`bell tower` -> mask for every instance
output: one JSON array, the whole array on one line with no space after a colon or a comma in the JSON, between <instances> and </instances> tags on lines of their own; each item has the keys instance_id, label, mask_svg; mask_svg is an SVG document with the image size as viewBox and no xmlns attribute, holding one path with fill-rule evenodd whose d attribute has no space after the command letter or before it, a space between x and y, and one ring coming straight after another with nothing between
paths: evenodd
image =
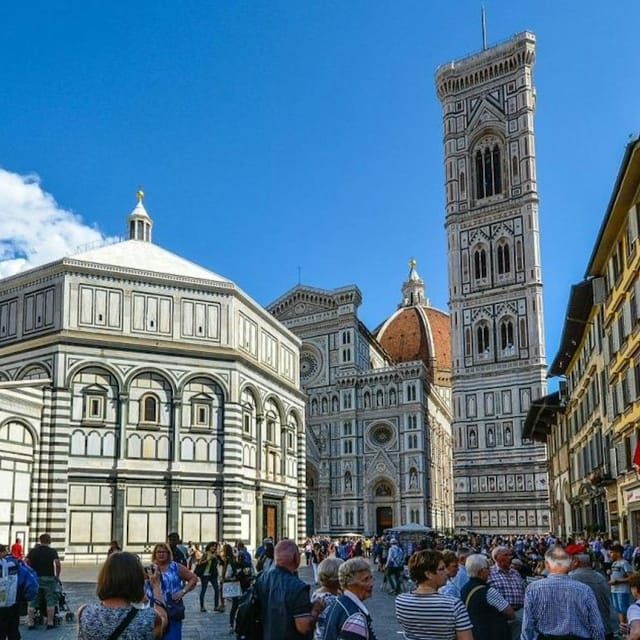
<instances>
[{"instance_id":1,"label":"bell tower","mask_svg":"<svg viewBox=\"0 0 640 640\"><path fill-rule=\"evenodd\" d=\"M437 92L443 108L446 209L445 225L448 239L449 298L452 332L452 355L455 521L456 527L490 533L548 532L549 514L545 447L521 437L530 401L546 394L541 261L540 257L534 128L535 91L532 76L535 53L535 35L525 31L500 44L439 67L436 73Z\"/></svg>"}]
</instances>

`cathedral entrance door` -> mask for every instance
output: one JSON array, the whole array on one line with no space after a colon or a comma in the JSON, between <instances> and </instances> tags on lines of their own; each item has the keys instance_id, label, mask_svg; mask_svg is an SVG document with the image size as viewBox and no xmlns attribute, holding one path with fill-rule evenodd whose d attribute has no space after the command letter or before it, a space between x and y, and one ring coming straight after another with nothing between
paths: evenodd
<instances>
[{"instance_id":1,"label":"cathedral entrance door","mask_svg":"<svg viewBox=\"0 0 640 640\"><path fill-rule=\"evenodd\" d=\"M387 506L383 507L376 507L376 535L382 535L385 529L391 528L393 524L392 508Z\"/></svg>"},{"instance_id":2,"label":"cathedral entrance door","mask_svg":"<svg viewBox=\"0 0 640 640\"><path fill-rule=\"evenodd\" d=\"M278 524L278 508L276 504L264 504L263 509L263 530L262 535L263 539L269 537L276 542L279 538Z\"/></svg>"}]
</instances>

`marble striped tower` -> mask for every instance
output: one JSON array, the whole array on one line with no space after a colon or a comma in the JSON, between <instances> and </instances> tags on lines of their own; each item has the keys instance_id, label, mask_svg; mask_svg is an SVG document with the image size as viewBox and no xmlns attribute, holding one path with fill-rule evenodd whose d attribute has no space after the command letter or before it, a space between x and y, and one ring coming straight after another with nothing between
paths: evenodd
<instances>
[{"instance_id":1,"label":"marble striped tower","mask_svg":"<svg viewBox=\"0 0 640 640\"><path fill-rule=\"evenodd\" d=\"M538 196L533 121L535 97L532 75L535 52L535 35L525 31L500 44L439 67L436 73L437 94L443 106L446 213L453 368L455 527L489 533L541 532L549 529L545 448L522 438L522 429L531 398L542 396L546 392L541 269L538 216Z\"/></svg>"}]
</instances>

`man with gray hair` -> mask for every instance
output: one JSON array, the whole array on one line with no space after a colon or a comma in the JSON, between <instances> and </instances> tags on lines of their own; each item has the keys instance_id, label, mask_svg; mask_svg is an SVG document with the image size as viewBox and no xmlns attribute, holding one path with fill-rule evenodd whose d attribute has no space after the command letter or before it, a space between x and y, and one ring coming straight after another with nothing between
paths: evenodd
<instances>
[{"instance_id":1,"label":"man with gray hair","mask_svg":"<svg viewBox=\"0 0 640 640\"><path fill-rule=\"evenodd\" d=\"M552 546L545 554L545 564L549 573L548 577L536 581L529 585L525 595L522 631L521 640L555 640L559 638L575 640L605 640L605 631L594 593L588 586L570 578L568 574L572 561L571 556L560 546Z\"/></svg>"},{"instance_id":2,"label":"man with gray hair","mask_svg":"<svg viewBox=\"0 0 640 640\"><path fill-rule=\"evenodd\" d=\"M488 583L499 591L515 612L515 616L510 624L511 637L516 640L520 638L524 599L525 583L520 573L511 566L513 551L507 546L496 546L491 553L495 564L490 570Z\"/></svg>"},{"instance_id":3,"label":"man with gray hair","mask_svg":"<svg viewBox=\"0 0 640 640\"><path fill-rule=\"evenodd\" d=\"M467 609L471 621L473 625L473 640L510 640L511 636L508 620L514 618L515 614L512 608L502 595L493 587L488 585L489 567L488 559L483 554L471 554L466 561L466 568L469 580L462 590L461 599Z\"/></svg>"},{"instance_id":4,"label":"man with gray hair","mask_svg":"<svg viewBox=\"0 0 640 640\"><path fill-rule=\"evenodd\" d=\"M585 553L573 554L572 565L572 569L568 574L571 578L589 586L594 592L605 630L607 640L612 640L619 627L616 615L612 612L610 589L607 580L603 575L592 568L589 554Z\"/></svg>"}]
</instances>

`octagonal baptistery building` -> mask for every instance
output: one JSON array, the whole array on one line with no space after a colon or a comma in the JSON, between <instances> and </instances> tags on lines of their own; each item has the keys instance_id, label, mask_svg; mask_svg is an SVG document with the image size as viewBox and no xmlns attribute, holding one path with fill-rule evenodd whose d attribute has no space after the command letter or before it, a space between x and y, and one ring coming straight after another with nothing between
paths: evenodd
<instances>
[{"instance_id":1,"label":"octagonal baptistery building","mask_svg":"<svg viewBox=\"0 0 640 640\"><path fill-rule=\"evenodd\" d=\"M453 507L449 321L448 315L431 307L425 296L425 287L412 260L409 275L402 288L402 302L389 319L372 333L358 318L358 309L362 301L360 290L354 285L327 290L299 284L268 306L269 310L302 340L300 372L302 386L308 397L306 420L307 432L307 533L337 536L351 533L380 534L387 528L415 522L444 532L453 528Z\"/></svg>"},{"instance_id":2,"label":"octagonal baptistery building","mask_svg":"<svg viewBox=\"0 0 640 640\"><path fill-rule=\"evenodd\" d=\"M127 550L144 553L174 529L186 540L198 541L243 539L253 545L266 536L299 538L304 534L305 399L299 387L299 340L231 281L151 243L152 221L140 199L128 219L129 239L90 250L0 280L0 439L3 451L0 466L0 539L22 538L30 547L41 533L48 532L57 551L78 559L103 557L111 540L117 540Z\"/></svg>"}]
</instances>

